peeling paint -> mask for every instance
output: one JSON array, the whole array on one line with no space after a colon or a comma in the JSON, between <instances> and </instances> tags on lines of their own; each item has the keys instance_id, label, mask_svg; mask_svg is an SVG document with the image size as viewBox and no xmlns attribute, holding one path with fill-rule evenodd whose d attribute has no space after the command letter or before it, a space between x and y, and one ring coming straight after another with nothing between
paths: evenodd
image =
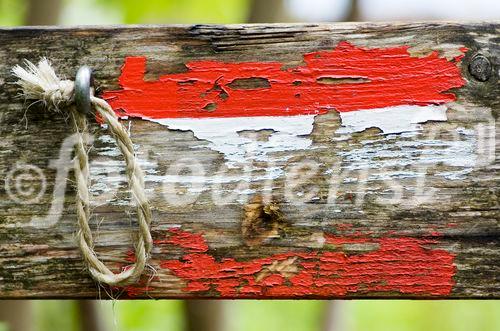
<instances>
[{"instance_id":1,"label":"peeling paint","mask_svg":"<svg viewBox=\"0 0 500 331\"><path fill-rule=\"evenodd\" d=\"M342 122L342 127L336 132L341 134L346 133L360 132L373 127L378 128L384 133L399 133L411 131L416 131L421 129L420 123L424 123L428 121L446 121L446 107L442 105L440 106L431 105L427 106L403 105L373 109L365 109L349 112L341 112L340 115Z\"/></svg>"},{"instance_id":2,"label":"peeling paint","mask_svg":"<svg viewBox=\"0 0 500 331\"><path fill-rule=\"evenodd\" d=\"M269 116L214 118L174 118L152 119L152 121L166 126L171 129L186 131L192 131L196 137L210 142L210 148L225 155L228 167L246 163L246 159L250 157L257 161L269 161L268 154L272 153L311 148L312 141L305 136L312 132L314 120L314 115L297 115L295 116ZM267 140L261 141L242 136L237 133L244 130L265 130L267 129L274 130Z\"/></svg>"},{"instance_id":3,"label":"peeling paint","mask_svg":"<svg viewBox=\"0 0 500 331\"><path fill-rule=\"evenodd\" d=\"M96 206L112 202L116 205L130 205L129 201L117 199L116 193L122 188L126 188L126 181L125 170L126 166L121 153L114 140L109 134L102 134L97 137L97 141L101 144L95 147L97 158L93 159L89 168L91 182L89 187L89 191L92 196L91 205ZM149 181L156 176L158 172L156 162L152 162L139 150L136 155L138 163L145 174L146 180ZM151 195L154 193L152 188L146 187L146 194ZM134 145L134 149L138 151L138 146Z\"/></svg>"},{"instance_id":4,"label":"peeling paint","mask_svg":"<svg viewBox=\"0 0 500 331\"><path fill-rule=\"evenodd\" d=\"M184 292L196 294L214 290L222 297L320 297L343 296L359 293L402 293L412 295L450 295L454 284L453 277L456 271L454 263L454 255L442 249L430 248L439 243L437 237L428 238L393 237L371 238L358 234L344 237L324 235L325 249L301 251L274 254L270 256L242 261L232 258L219 259L212 255L210 250L202 235L177 229L169 231L164 240L156 242L172 244L184 250L184 255L178 260L166 260L161 262L160 266L186 282ZM353 247L365 246L369 251L364 250L360 253L346 253Z\"/></svg>"},{"instance_id":5,"label":"peeling paint","mask_svg":"<svg viewBox=\"0 0 500 331\"><path fill-rule=\"evenodd\" d=\"M418 132L409 132L398 134L388 134L377 140L365 140L361 142L362 147L336 152L345 162L344 169L348 171L370 169L378 172L370 175L365 180L384 180L392 178L414 178L427 176L426 168L441 163L447 166L447 170L443 172L437 172L436 175L451 180L462 178L473 170L478 161L477 151L477 137L473 130L457 128L450 131L454 136L452 140L430 138Z\"/></svg>"},{"instance_id":6,"label":"peeling paint","mask_svg":"<svg viewBox=\"0 0 500 331\"><path fill-rule=\"evenodd\" d=\"M456 63L462 58L458 55L448 60L435 51L421 57L411 57L408 46L369 49L355 46L347 42L341 42L332 50L304 54L305 65L283 69L284 64L276 62L253 62L231 63L212 61L194 61L186 63L187 72L163 75L156 81L145 81L146 57L126 57L119 81L122 90L107 91L104 96L121 117L138 117L166 125L171 129L192 131L197 138L209 141L208 147L225 155L229 167L252 160L267 161L272 153L311 148L311 141L307 136L312 132L314 116L333 111L339 112L343 126L338 134L359 131L371 127L377 127L386 133L396 133L420 129L418 123L434 120L446 121L446 103L457 99L450 89L463 86L465 82ZM242 130L260 130L273 129L267 141L256 141L237 134ZM454 51L463 55L466 49L459 49Z\"/></svg>"}]
</instances>

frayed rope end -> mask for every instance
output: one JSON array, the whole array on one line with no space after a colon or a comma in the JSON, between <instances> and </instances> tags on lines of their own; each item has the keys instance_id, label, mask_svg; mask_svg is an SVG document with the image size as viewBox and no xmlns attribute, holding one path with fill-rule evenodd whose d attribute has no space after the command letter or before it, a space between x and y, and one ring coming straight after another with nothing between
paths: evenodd
<instances>
[{"instance_id":1,"label":"frayed rope end","mask_svg":"<svg viewBox=\"0 0 500 331\"><path fill-rule=\"evenodd\" d=\"M67 80L61 80L56 74L50 63L46 58L42 58L37 65L27 60L24 61L25 68L17 64L12 70L12 74L19 79L15 82L22 88L22 95L27 99L42 101L49 110L58 111L61 106L65 106L71 103L73 99L74 89L74 82Z\"/></svg>"}]
</instances>

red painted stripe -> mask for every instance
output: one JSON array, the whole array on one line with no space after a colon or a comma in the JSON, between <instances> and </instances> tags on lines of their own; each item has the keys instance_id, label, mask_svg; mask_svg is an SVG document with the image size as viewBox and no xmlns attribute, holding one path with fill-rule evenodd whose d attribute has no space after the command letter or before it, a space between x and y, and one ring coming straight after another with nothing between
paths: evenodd
<instances>
[{"instance_id":1,"label":"red painted stripe","mask_svg":"<svg viewBox=\"0 0 500 331\"><path fill-rule=\"evenodd\" d=\"M326 243L332 245L331 250L302 251L277 254L268 257L242 261L231 258L219 259L210 254L208 246L202 236L174 229L165 240L156 241L156 243L168 243L182 248L185 252L181 259L163 261L160 266L186 282L185 292L194 293L215 291L222 297L296 297L300 296L321 297L342 296L359 293L395 292L412 295L450 295L454 283L453 278L457 268L453 265L454 255L442 249L435 249L427 247L437 243L437 239L422 239L403 237L369 238L357 235L344 237L326 236ZM265 272L273 263L285 261L293 258L294 271L288 275L278 272ZM374 244L375 248L370 252L355 254L345 254L343 245L360 244ZM264 271L264 277L257 276Z\"/></svg>"},{"instance_id":2,"label":"red painted stripe","mask_svg":"<svg viewBox=\"0 0 500 331\"><path fill-rule=\"evenodd\" d=\"M315 52L304 55L305 65L286 69L278 62L256 62L228 63L212 61L194 61L186 64L187 72L165 75L154 81L145 81L146 57L126 57L119 82L122 89L104 93L104 98L122 115L157 119L162 118L235 117L248 116L286 116L324 113L331 109L341 112L401 105L419 105L440 104L456 100L455 95L447 90L463 86L465 82L456 63L461 57L449 61L439 56L437 51L423 57L412 57L408 52L408 46L369 49L357 47L347 42L341 42L334 50ZM270 87L254 89L232 89L229 85L233 80L260 77L269 81ZM322 78L359 78L360 82L340 82L336 84L323 84L317 81ZM211 111L203 109L210 104L216 105L216 109Z\"/></svg>"}]
</instances>

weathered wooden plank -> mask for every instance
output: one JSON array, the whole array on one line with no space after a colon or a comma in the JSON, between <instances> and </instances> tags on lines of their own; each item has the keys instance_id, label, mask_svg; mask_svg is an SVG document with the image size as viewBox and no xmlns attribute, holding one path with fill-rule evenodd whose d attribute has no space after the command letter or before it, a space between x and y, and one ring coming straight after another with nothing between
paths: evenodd
<instances>
[{"instance_id":1,"label":"weathered wooden plank","mask_svg":"<svg viewBox=\"0 0 500 331\"><path fill-rule=\"evenodd\" d=\"M70 130L63 115L46 112L35 104L28 109L16 96L10 69L26 58L35 62L42 56L49 57L60 74L70 78L83 63L94 68L100 93L117 98L109 101L126 112L157 110L167 119L152 121L139 118L125 120L146 173L146 184L154 213L152 229L155 244L150 273L138 285L112 292L132 297L339 298L387 297L396 298L496 298L500 297L499 188L496 130L500 102L498 84L499 46L499 23L475 23L351 24L110 27L0 29L0 298L95 297L101 292L85 271L75 241L74 189L65 182L71 151ZM95 248L103 259L118 270L129 262L135 219L126 188L120 156L106 130L95 124L92 129L94 144L90 152L94 209L93 228L98 233ZM284 122L269 117L247 118L243 123L178 121L172 117L191 111L189 117L212 117L237 111L246 116L255 112L286 113ZM399 97L398 103L424 117L406 119L391 108L391 116L367 117L352 115L369 101L383 108ZM127 56L146 57L146 83L142 82L141 59L133 58L121 72ZM359 62L364 69L370 61L372 72L352 74ZM297 91L299 101L286 98ZM269 67L269 62L279 63L278 69ZM320 51L307 60L303 55ZM315 58L324 67L313 67ZM436 95L425 94L437 87Z\"/></svg>"}]
</instances>

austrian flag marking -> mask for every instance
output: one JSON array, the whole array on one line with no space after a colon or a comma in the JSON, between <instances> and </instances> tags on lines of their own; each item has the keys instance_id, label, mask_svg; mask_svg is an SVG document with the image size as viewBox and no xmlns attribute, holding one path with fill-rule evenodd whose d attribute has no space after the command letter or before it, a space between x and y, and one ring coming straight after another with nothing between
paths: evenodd
<instances>
[{"instance_id":1,"label":"austrian flag marking","mask_svg":"<svg viewBox=\"0 0 500 331\"><path fill-rule=\"evenodd\" d=\"M457 64L464 55L449 60L439 56L437 50L423 57L410 56L407 46L387 48L361 48L347 42L341 42L332 50L314 52L303 55L304 65L285 69L282 62L251 62L229 63L214 61L194 61L186 63L187 72L162 75L157 81L146 81L144 77L146 70L146 57L126 57L119 81L121 89L104 93L104 97L121 117L137 117L163 124L172 129L192 131L196 137L210 142L210 148L223 153L228 163L243 162L249 148L257 149L256 157L266 161L266 155L276 151L288 151L308 148L312 142L306 136L312 132L314 117L332 111L339 112L342 123L340 133L351 133L375 126L385 133L396 133L418 130L421 122L446 120L446 104L457 99L450 89L462 87L465 83ZM268 140L256 142L239 134L242 130L273 130ZM248 88L234 83L252 79L260 82L259 86Z\"/></svg>"}]
</instances>

